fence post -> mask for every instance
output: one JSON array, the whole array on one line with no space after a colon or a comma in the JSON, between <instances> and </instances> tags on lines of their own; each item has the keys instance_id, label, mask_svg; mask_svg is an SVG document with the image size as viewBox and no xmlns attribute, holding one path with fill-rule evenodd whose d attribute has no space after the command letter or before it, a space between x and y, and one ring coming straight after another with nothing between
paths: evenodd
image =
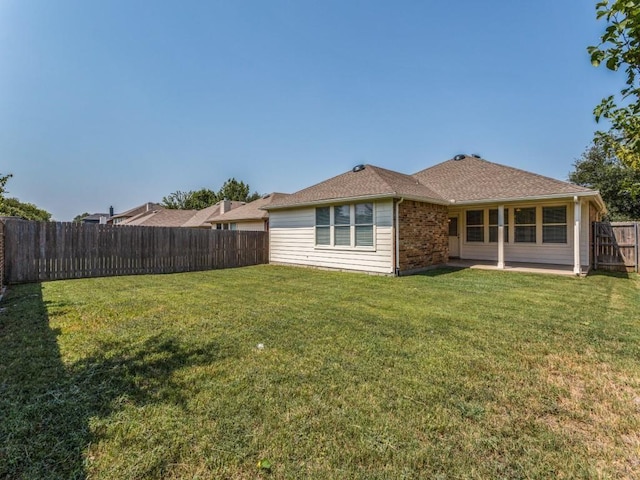
<instances>
[{"instance_id":1,"label":"fence post","mask_svg":"<svg viewBox=\"0 0 640 480\"><path fill-rule=\"evenodd\" d=\"M5 246L4 237L5 225L3 220L0 219L0 295L1 297L5 282L5 251L4 244Z\"/></svg>"},{"instance_id":2,"label":"fence post","mask_svg":"<svg viewBox=\"0 0 640 480\"><path fill-rule=\"evenodd\" d=\"M638 240L638 233L640 233L640 223L636 222L635 221L636 225L636 236L636 245L635 249L636 253L636 273L638 273L638 259L640 259L640 255L638 251L638 245L640 245L640 243Z\"/></svg>"}]
</instances>

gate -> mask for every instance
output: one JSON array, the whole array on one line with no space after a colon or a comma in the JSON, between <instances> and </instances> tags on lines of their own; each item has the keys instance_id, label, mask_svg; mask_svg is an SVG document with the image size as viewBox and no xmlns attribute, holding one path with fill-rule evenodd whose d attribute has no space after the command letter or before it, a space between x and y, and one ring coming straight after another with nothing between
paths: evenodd
<instances>
[{"instance_id":1,"label":"gate","mask_svg":"<svg viewBox=\"0 0 640 480\"><path fill-rule=\"evenodd\" d=\"M593 222L593 268L596 270L606 270L632 272L638 272L639 238L639 230L640 224L637 222Z\"/></svg>"}]
</instances>

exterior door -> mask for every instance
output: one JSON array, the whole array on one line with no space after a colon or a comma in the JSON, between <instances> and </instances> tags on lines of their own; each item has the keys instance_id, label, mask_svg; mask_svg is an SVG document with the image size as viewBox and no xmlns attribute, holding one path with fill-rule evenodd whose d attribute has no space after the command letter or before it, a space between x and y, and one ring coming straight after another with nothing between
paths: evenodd
<instances>
[{"instance_id":1,"label":"exterior door","mask_svg":"<svg viewBox=\"0 0 640 480\"><path fill-rule=\"evenodd\" d=\"M449 258L459 258L460 254L459 230L458 221L458 216L452 216L448 218L449 236Z\"/></svg>"}]
</instances>

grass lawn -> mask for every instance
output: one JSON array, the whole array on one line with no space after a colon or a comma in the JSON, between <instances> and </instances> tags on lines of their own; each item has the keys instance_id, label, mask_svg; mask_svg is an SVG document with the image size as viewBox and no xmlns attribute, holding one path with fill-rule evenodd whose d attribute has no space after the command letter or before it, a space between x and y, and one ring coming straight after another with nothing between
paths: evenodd
<instances>
[{"instance_id":1,"label":"grass lawn","mask_svg":"<svg viewBox=\"0 0 640 480\"><path fill-rule=\"evenodd\" d=\"M272 266L261 266L210 272L61 281L11 287L0 306L0 478L190 479L299 478L371 479L434 478L639 478L640 472L640 279L598 275L582 278L466 270L437 270L427 275L393 278ZM271 463L271 470L257 466L262 459Z\"/></svg>"}]
</instances>

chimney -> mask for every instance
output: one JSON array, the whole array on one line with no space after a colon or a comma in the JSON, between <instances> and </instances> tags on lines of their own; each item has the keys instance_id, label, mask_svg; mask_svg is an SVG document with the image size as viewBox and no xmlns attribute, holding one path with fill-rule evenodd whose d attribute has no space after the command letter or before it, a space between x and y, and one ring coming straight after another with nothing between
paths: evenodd
<instances>
[{"instance_id":1,"label":"chimney","mask_svg":"<svg viewBox=\"0 0 640 480\"><path fill-rule=\"evenodd\" d=\"M110 206L109 209L109 217L113 217L114 213L114 209L113 206Z\"/></svg>"},{"instance_id":2,"label":"chimney","mask_svg":"<svg viewBox=\"0 0 640 480\"><path fill-rule=\"evenodd\" d=\"M220 202L220 214L224 214L225 213L231 209L231 201L227 199L225 199Z\"/></svg>"}]
</instances>

